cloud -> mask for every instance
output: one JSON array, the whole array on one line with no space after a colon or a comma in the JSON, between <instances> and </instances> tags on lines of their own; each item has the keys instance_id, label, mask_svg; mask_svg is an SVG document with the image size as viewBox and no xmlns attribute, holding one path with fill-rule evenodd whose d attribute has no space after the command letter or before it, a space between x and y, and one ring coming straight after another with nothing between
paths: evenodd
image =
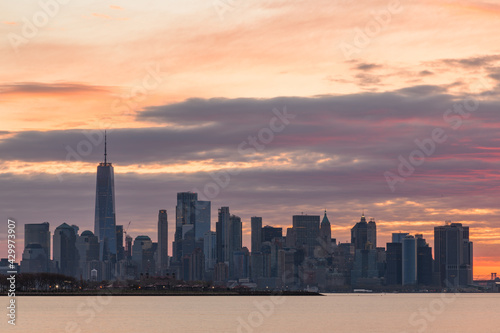
<instances>
[{"instance_id":1,"label":"cloud","mask_svg":"<svg viewBox=\"0 0 500 333\"><path fill-rule=\"evenodd\" d=\"M468 68L475 68L488 66L500 60L500 55L484 55L486 56L481 56L465 58L455 59L442 59L441 62L447 65L452 66L458 66Z\"/></svg>"},{"instance_id":2,"label":"cloud","mask_svg":"<svg viewBox=\"0 0 500 333\"><path fill-rule=\"evenodd\" d=\"M359 70L366 71L370 71L374 69L380 68L384 67L382 65L371 63L360 63L362 64L358 64L355 68Z\"/></svg>"},{"instance_id":3,"label":"cloud","mask_svg":"<svg viewBox=\"0 0 500 333\"><path fill-rule=\"evenodd\" d=\"M431 95L442 94L446 92L448 90L444 87L433 85L419 85L417 86L400 89L399 88L398 92L405 95L416 96L426 96Z\"/></svg>"},{"instance_id":4,"label":"cloud","mask_svg":"<svg viewBox=\"0 0 500 333\"><path fill-rule=\"evenodd\" d=\"M423 70L419 72L419 75L422 76L429 76L434 75L434 73L428 70Z\"/></svg>"},{"instance_id":5,"label":"cloud","mask_svg":"<svg viewBox=\"0 0 500 333\"><path fill-rule=\"evenodd\" d=\"M98 86L89 85L77 83L51 83L29 82L19 82L17 83L6 83L0 85L0 94L71 94L85 92L110 92L109 88Z\"/></svg>"}]
</instances>

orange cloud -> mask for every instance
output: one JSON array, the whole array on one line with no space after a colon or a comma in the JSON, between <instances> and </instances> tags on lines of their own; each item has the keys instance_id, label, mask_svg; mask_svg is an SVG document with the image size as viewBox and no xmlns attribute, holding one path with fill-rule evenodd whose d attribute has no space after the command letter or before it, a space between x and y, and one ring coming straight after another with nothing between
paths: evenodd
<instances>
[{"instance_id":1,"label":"orange cloud","mask_svg":"<svg viewBox=\"0 0 500 333\"><path fill-rule=\"evenodd\" d=\"M106 19L113 19L109 16L104 14L98 13L92 13L93 16Z\"/></svg>"},{"instance_id":2,"label":"orange cloud","mask_svg":"<svg viewBox=\"0 0 500 333\"><path fill-rule=\"evenodd\" d=\"M2 23L6 25L17 25L17 22L7 21L3 21Z\"/></svg>"},{"instance_id":3,"label":"orange cloud","mask_svg":"<svg viewBox=\"0 0 500 333\"><path fill-rule=\"evenodd\" d=\"M119 10L123 10L123 8L119 6L115 5L110 5L111 10L112 9Z\"/></svg>"}]
</instances>

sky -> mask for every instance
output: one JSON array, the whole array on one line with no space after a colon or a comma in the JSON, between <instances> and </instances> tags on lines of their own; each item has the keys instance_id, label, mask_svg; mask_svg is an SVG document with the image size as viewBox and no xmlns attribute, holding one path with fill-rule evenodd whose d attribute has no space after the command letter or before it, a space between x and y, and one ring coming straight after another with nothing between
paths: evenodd
<instances>
[{"instance_id":1,"label":"sky","mask_svg":"<svg viewBox=\"0 0 500 333\"><path fill-rule=\"evenodd\" d=\"M340 242L350 242L350 229L364 213L377 221L379 247L390 241L391 232L422 233L433 248L433 228L450 221L469 225L474 246L474 277L483 279L500 270L500 225L498 221L500 190L500 34L500 6L495 1L399 0L313 0L274 0L94 1L46 0L42 1L3 1L0 5L0 212L0 258L7 255L7 218L17 220L18 258L22 255L23 224L50 221L51 231L64 222L80 226L80 231L93 230L96 167L103 159L103 131L108 132L108 160L114 164L117 224L129 225L127 233L134 237L145 234L155 240L158 209L167 209L171 227L175 220L176 192L197 191L201 199L212 200L212 227L214 231L218 207L226 206L243 220L244 245L250 246L250 216L262 216L264 225L291 227L293 214L322 215L326 208L334 237Z\"/></svg>"}]
</instances>

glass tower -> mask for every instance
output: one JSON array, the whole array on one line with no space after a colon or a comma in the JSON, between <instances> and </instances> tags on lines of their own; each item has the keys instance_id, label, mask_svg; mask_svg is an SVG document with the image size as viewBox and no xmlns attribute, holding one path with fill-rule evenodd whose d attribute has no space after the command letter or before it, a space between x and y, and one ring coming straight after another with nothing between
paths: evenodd
<instances>
[{"instance_id":1,"label":"glass tower","mask_svg":"<svg viewBox=\"0 0 500 333\"><path fill-rule=\"evenodd\" d=\"M99 164L97 168L96 194L95 213L95 221L94 232L96 236L98 236L100 247L100 261L112 260L116 260L117 249L116 230L114 179L114 169L111 163L107 162L107 150L106 134L105 136L105 147L104 162Z\"/></svg>"}]
</instances>

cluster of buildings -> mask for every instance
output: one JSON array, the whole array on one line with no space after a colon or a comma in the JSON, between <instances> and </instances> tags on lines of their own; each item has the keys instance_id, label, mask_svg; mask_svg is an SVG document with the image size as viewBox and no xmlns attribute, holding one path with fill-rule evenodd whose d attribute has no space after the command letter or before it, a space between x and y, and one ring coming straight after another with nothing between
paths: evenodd
<instances>
[{"instance_id":1,"label":"cluster of buildings","mask_svg":"<svg viewBox=\"0 0 500 333\"><path fill-rule=\"evenodd\" d=\"M198 200L197 192L178 192L175 216L175 233L170 256L168 239L169 219L166 209L158 210L158 241L154 243L149 236L141 235L132 240L122 225L116 225L113 165L107 162L107 153L97 169L97 177L94 232L87 230L80 233L78 226L63 223L56 228L52 237L49 222L25 225L25 245L20 268L21 272L54 272L89 281L116 280L135 280L147 277L168 276L187 281L210 281L214 284L231 287L242 286L257 289L281 289L294 290L317 287L321 291L335 290L342 287L361 288L380 286L407 286L412 287L433 286L444 288L472 286L473 258L472 243L469 239L469 228L458 223L449 223L434 228L434 252L421 234L393 233L391 242L384 247L377 247L377 227L374 218L367 221L364 215L351 229L351 243L339 243L332 237L331 226L326 210L322 216L301 214L292 216L292 226L286 229L263 225L262 217L251 217L251 250L242 245L243 222L240 217L231 213L229 207L219 207L215 230L211 231L211 201Z\"/></svg>"}]
</instances>

